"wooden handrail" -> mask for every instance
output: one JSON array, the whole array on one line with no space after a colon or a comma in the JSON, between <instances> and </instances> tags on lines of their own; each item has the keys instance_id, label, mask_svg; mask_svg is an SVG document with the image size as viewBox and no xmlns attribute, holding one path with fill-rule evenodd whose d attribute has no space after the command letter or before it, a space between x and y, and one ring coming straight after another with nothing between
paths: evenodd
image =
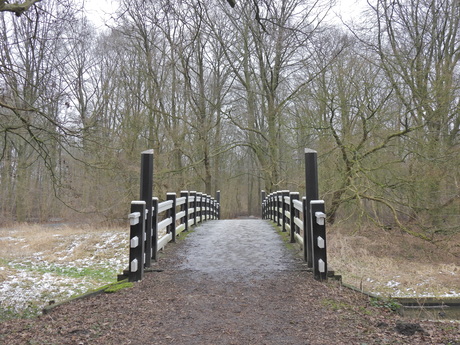
<instances>
[{"instance_id":1,"label":"wooden handrail","mask_svg":"<svg viewBox=\"0 0 460 345\"><path fill-rule=\"evenodd\" d=\"M142 201L133 201L131 211L128 217L130 220L130 252L128 276L129 281L138 281L142 279L144 272L144 268L148 267L145 263L149 261L147 259L150 254L150 261L156 261L158 251L162 249L170 242L175 242L177 236L183 232L188 230L191 225L196 225L207 220L212 220L219 219L220 209L220 205L215 198L204 194L195 192L181 191L181 197L176 199L176 193L167 193L167 200L158 203L158 198L153 198L151 211L152 219L152 227L149 232L147 228L146 229L148 210L145 209L146 202ZM145 252L146 244L149 240L153 244L151 253ZM144 221L140 215L146 214Z\"/></svg>"},{"instance_id":2,"label":"wooden handrail","mask_svg":"<svg viewBox=\"0 0 460 345\"><path fill-rule=\"evenodd\" d=\"M262 218L271 220L277 224L283 232L289 232L291 243L297 242L303 247L304 259L308 267L313 269L314 275L316 279L321 280L327 279L327 262L326 247L325 218L324 201L319 200L318 193L317 152L310 149L305 149L305 170L306 196L300 201L299 193L295 192L290 192L286 190L274 192L267 195L265 191L261 191L262 201Z\"/></svg>"},{"instance_id":3,"label":"wooden handrail","mask_svg":"<svg viewBox=\"0 0 460 345\"><path fill-rule=\"evenodd\" d=\"M119 280L128 277L129 281L140 281L143 277L144 269L150 267L152 262L157 260L157 253L170 242L175 242L177 236L184 231L188 231L190 227L204 221L212 219L220 219L220 190L216 194L216 199L203 193L194 191L180 191L180 198L174 193L167 193L167 200L159 202L158 198L152 196L153 182L153 150L148 150L141 153L141 171L140 200L131 202L131 212L128 217L130 221L130 243L129 266L123 275L119 275Z\"/></svg>"}]
</instances>

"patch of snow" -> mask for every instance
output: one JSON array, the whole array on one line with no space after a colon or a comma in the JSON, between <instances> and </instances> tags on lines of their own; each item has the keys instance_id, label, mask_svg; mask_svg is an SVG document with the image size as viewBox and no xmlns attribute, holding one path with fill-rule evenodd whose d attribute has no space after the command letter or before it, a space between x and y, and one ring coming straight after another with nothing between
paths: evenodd
<instances>
[{"instance_id":1,"label":"patch of snow","mask_svg":"<svg viewBox=\"0 0 460 345\"><path fill-rule=\"evenodd\" d=\"M0 241L7 241L20 242L24 242L26 241L25 238L17 238L9 236L5 237L0 237Z\"/></svg>"},{"instance_id":2,"label":"patch of snow","mask_svg":"<svg viewBox=\"0 0 460 345\"><path fill-rule=\"evenodd\" d=\"M34 253L28 257L8 262L9 269L14 271L4 281L0 282L0 309L8 309L19 312L31 306L42 308L51 300L60 301L67 299L73 295L80 294L115 280L118 273L125 269L128 263L127 234L123 232L109 232L102 234L96 234L98 242L95 246L95 252L103 251L104 255L98 258L95 256L64 262L65 257L69 257L72 252L83 242L93 234L73 236L70 246L54 255L60 257L59 262L51 262L44 260L44 252ZM85 276L77 277L87 269L96 273L96 277ZM0 270L6 270L3 266Z\"/></svg>"},{"instance_id":3,"label":"patch of snow","mask_svg":"<svg viewBox=\"0 0 460 345\"><path fill-rule=\"evenodd\" d=\"M392 288L400 285L400 283L393 280L389 281L386 285L387 287L391 287Z\"/></svg>"}]
</instances>

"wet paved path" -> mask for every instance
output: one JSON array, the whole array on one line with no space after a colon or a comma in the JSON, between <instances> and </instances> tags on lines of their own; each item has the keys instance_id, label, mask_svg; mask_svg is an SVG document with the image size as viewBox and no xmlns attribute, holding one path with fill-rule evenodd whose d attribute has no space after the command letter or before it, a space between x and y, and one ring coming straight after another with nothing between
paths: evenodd
<instances>
[{"instance_id":1,"label":"wet paved path","mask_svg":"<svg viewBox=\"0 0 460 345\"><path fill-rule=\"evenodd\" d=\"M288 250L282 239L269 222L258 219L236 219L234 220L208 221L197 227L195 231L187 237L186 246L180 254L183 260L179 268L207 274L215 279L223 280L244 280L249 278L254 279L258 277L262 278L279 271L294 270L300 269L300 257L295 258L292 252Z\"/></svg>"}]
</instances>

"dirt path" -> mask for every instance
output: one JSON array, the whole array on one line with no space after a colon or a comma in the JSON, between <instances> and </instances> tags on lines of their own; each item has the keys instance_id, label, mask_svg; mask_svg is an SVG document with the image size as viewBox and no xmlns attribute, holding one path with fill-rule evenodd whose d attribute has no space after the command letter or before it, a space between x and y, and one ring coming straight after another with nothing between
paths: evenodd
<instances>
[{"instance_id":1,"label":"dirt path","mask_svg":"<svg viewBox=\"0 0 460 345\"><path fill-rule=\"evenodd\" d=\"M423 323L410 335L401 335L401 321L399 317L380 308L371 307L366 297L343 288L332 282L323 283L313 280L312 274L305 271L303 263L284 243L269 223L259 220L208 221L197 228L183 240L168 246L155 268L163 271L147 273L145 279L133 288L80 300L55 308L51 313L32 320L14 320L0 324L0 344L239 344L458 344L460 337L457 325L428 323Z\"/></svg>"}]
</instances>

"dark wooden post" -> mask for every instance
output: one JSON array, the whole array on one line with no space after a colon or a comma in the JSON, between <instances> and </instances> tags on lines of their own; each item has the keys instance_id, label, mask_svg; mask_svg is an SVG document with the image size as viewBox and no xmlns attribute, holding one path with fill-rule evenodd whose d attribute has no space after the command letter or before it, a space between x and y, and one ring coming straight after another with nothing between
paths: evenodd
<instances>
[{"instance_id":1,"label":"dark wooden post","mask_svg":"<svg viewBox=\"0 0 460 345\"><path fill-rule=\"evenodd\" d=\"M261 216L263 220L264 219L266 218L266 194L265 190L262 190L261 193L261 202L262 208L262 212Z\"/></svg>"},{"instance_id":2,"label":"dark wooden post","mask_svg":"<svg viewBox=\"0 0 460 345\"><path fill-rule=\"evenodd\" d=\"M215 219L214 214L215 207L214 203L215 199L210 194L209 197L209 219L211 220Z\"/></svg>"},{"instance_id":3,"label":"dark wooden post","mask_svg":"<svg viewBox=\"0 0 460 345\"><path fill-rule=\"evenodd\" d=\"M209 215L209 219L211 220L215 219L215 199L210 194L209 197L209 209L208 211Z\"/></svg>"},{"instance_id":4,"label":"dark wooden post","mask_svg":"<svg viewBox=\"0 0 460 345\"><path fill-rule=\"evenodd\" d=\"M209 218L209 211L210 195L205 194L204 197L204 221L208 220Z\"/></svg>"},{"instance_id":5,"label":"dark wooden post","mask_svg":"<svg viewBox=\"0 0 460 345\"><path fill-rule=\"evenodd\" d=\"M308 260L308 254L311 250L307 250L306 244L307 240L307 236L308 228L307 223L311 220L308 218L307 211L308 206L307 205L306 197L302 197L302 201L303 227L303 257L305 262L309 261Z\"/></svg>"},{"instance_id":6,"label":"dark wooden post","mask_svg":"<svg viewBox=\"0 0 460 345\"><path fill-rule=\"evenodd\" d=\"M312 269L313 265L313 259L311 251L312 245L312 229L310 209L310 201L318 199L318 185L317 162L317 152L313 150L307 148L305 151L305 165L306 187L306 199L307 205L306 210L308 222L303 226L306 228L304 242L304 253L306 253L307 261L307 266Z\"/></svg>"},{"instance_id":7,"label":"dark wooden post","mask_svg":"<svg viewBox=\"0 0 460 345\"><path fill-rule=\"evenodd\" d=\"M185 215L182 219L182 224L186 225L185 226L184 231L188 231L188 221L189 217L188 213L189 205L189 192L187 191L181 191L180 194L180 196L185 198L185 203L181 205L181 211L185 211Z\"/></svg>"},{"instance_id":8,"label":"dark wooden post","mask_svg":"<svg viewBox=\"0 0 460 345\"><path fill-rule=\"evenodd\" d=\"M287 190L283 190L281 193L281 198L282 202L281 206L282 210L282 232L286 232L287 231L286 228L287 219L286 212L288 211L287 208L287 204L285 200L285 197L289 196L289 191Z\"/></svg>"},{"instance_id":9,"label":"dark wooden post","mask_svg":"<svg viewBox=\"0 0 460 345\"><path fill-rule=\"evenodd\" d=\"M280 210L282 207L281 201L282 199L282 191L277 191L276 194L276 222L278 226L281 226L281 221Z\"/></svg>"},{"instance_id":10,"label":"dark wooden post","mask_svg":"<svg viewBox=\"0 0 460 345\"><path fill-rule=\"evenodd\" d=\"M216 208L216 202L214 198L214 197L211 196L210 199L210 219L212 220L217 219Z\"/></svg>"},{"instance_id":11,"label":"dark wooden post","mask_svg":"<svg viewBox=\"0 0 460 345\"><path fill-rule=\"evenodd\" d=\"M191 214L191 219L193 219L193 225L195 226L197 223L196 219L197 213L197 192L195 191L191 191L190 194L191 203L191 207L193 210Z\"/></svg>"},{"instance_id":12,"label":"dark wooden post","mask_svg":"<svg viewBox=\"0 0 460 345\"><path fill-rule=\"evenodd\" d=\"M145 237L145 215L146 205L145 201L133 201L131 204L131 212L128 217L130 221L130 237L129 266L129 271L128 280L131 282L139 281L143 279L144 271L145 245L144 235Z\"/></svg>"},{"instance_id":13,"label":"dark wooden post","mask_svg":"<svg viewBox=\"0 0 460 345\"><path fill-rule=\"evenodd\" d=\"M325 213L324 200L312 200L310 203L310 209L312 228L312 245L313 267L313 271L315 279L320 280L327 280L327 263L326 240L326 228L325 221L326 217Z\"/></svg>"},{"instance_id":14,"label":"dark wooden post","mask_svg":"<svg viewBox=\"0 0 460 345\"><path fill-rule=\"evenodd\" d=\"M207 195L203 193L201 195L201 222L204 222L206 219L206 203Z\"/></svg>"},{"instance_id":15,"label":"dark wooden post","mask_svg":"<svg viewBox=\"0 0 460 345\"><path fill-rule=\"evenodd\" d=\"M274 222L276 222L276 217L275 210L276 204L276 200L275 198L276 196L277 195L272 192L270 195L270 219Z\"/></svg>"},{"instance_id":16,"label":"dark wooden post","mask_svg":"<svg viewBox=\"0 0 460 345\"><path fill-rule=\"evenodd\" d=\"M171 218L171 222L172 221L170 225L169 224L166 232L171 233L172 237L171 241L174 242L176 241L176 193L167 193L167 200L172 200L172 205L170 209L168 210L167 215L168 218Z\"/></svg>"},{"instance_id":17,"label":"dark wooden post","mask_svg":"<svg viewBox=\"0 0 460 345\"><path fill-rule=\"evenodd\" d=\"M201 194L200 192L196 192L195 201L195 214L196 224L200 223L201 221Z\"/></svg>"},{"instance_id":18,"label":"dark wooden post","mask_svg":"<svg viewBox=\"0 0 460 345\"><path fill-rule=\"evenodd\" d=\"M202 193L201 196L201 222L204 222L206 219L206 194Z\"/></svg>"},{"instance_id":19,"label":"dark wooden post","mask_svg":"<svg viewBox=\"0 0 460 345\"><path fill-rule=\"evenodd\" d=\"M297 192L291 192L290 195L290 243L295 243L295 238L296 228L295 217L298 217L298 211L294 206L294 200L299 200L299 193Z\"/></svg>"},{"instance_id":20,"label":"dark wooden post","mask_svg":"<svg viewBox=\"0 0 460 345\"><path fill-rule=\"evenodd\" d=\"M221 201L221 192L219 189L216 193L216 215L217 219L221 220L221 209L220 205Z\"/></svg>"},{"instance_id":21,"label":"dark wooden post","mask_svg":"<svg viewBox=\"0 0 460 345\"><path fill-rule=\"evenodd\" d=\"M158 257L158 198L153 196L152 201L152 234L151 249L152 247L151 257L152 261L157 261Z\"/></svg>"},{"instance_id":22,"label":"dark wooden post","mask_svg":"<svg viewBox=\"0 0 460 345\"><path fill-rule=\"evenodd\" d=\"M213 212L212 210L213 218L211 218L215 220L218 219L218 204L216 199L214 198L212 198L212 208Z\"/></svg>"},{"instance_id":23,"label":"dark wooden post","mask_svg":"<svg viewBox=\"0 0 460 345\"><path fill-rule=\"evenodd\" d=\"M141 155L140 198L140 200L145 201L146 205L147 216L145 220L145 229L146 233L145 240L145 252L147 253L145 261L145 267L151 267L152 239L152 205L153 183L153 150L142 151Z\"/></svg>"}]
</instances>

